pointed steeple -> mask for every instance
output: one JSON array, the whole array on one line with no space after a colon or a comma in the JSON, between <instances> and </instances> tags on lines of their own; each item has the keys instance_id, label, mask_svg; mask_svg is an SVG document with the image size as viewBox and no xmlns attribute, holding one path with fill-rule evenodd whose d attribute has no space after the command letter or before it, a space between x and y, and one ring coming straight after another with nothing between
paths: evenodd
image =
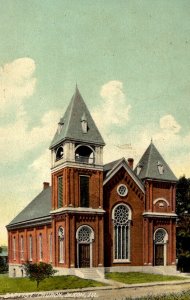
<instances>
[{"instance_id":1,"label":"pointed steeple","mask_svg":"<svg viewBox=\"0 0 190 300\"><path fill-rule=\"evenodd\" d=\"M76 87L75 92L66 111L64 115L60 120L59 125L61 121L61 128L60 126L55 135L50 146L50 149L57 145L65 140L73 140L79 142L83 142L98 145L105 145L100 133L94 122L88 109L80 93L77 84ZM87 124L87 130L85 131L82 124L84 120Z\"/></svg>"},{"instance_id":2,"label":"pointed steeple","mask_svg":"<svg viewBox=\"0 0 190 300\"><path fill-rule=\"evenodd\" d=\"M157 179L165 181L177 181L176 177L173 173L170 168L156 148L151 139L151 142L149 146L143 155L136 167L134 171L139 178L143 180L148 178L153 179Z\"/></svg>"}]
</instances>

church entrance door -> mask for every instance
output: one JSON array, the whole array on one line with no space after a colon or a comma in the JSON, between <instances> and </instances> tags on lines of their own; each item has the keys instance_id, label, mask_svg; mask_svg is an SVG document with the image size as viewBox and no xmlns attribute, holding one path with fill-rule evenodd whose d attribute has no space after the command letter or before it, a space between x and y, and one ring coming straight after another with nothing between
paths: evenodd
<instances>
[{"instance_id":1,"label":"church entrance door","mask_svg":"<svg viewBox=\"0 0 190 300\"><path fill-rule=\"evenodd\" d=\"M79 267L82 268L89 268L90 266L90 244L79 244Z\"/></svg>"},{"instance_id":2,"label":"church entrance door","mask_svg":"<svg viewBox=\"0 0 190 300\"><path fill-rule=\"evenodd\" d=\"M164 264L164 245L162 244L159 244L155 245L155 265L158 266L163 266Z\"/></svg>"}]
</instances>

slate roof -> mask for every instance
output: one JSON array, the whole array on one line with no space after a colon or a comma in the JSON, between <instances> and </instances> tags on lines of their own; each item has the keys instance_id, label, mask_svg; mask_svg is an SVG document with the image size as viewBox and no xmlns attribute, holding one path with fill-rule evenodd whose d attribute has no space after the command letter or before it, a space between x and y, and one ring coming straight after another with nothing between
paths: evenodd
<instances>
[{"instance_id":1,"label":"slate roof","mask_svg":"<svg viewBox=\"0 0 190 300\"><path fill-rule=\"evenodd\" d=\"M107 173L108 172L120 161L122 161L122 157L121 159L116 160L108 163L103 166L104 177Z\"/></svg>"},{"instance_id":2,"label":"slate roof","mask_svg":"<svg viewBox=\"0 0 190 300\"><path fill-rule=\"evenodd\" d=\"M123 166L127 171L130 175L131 177L137 184L141 189L144 193L144 186L142 181L141 180L131 168L125 158L123 156L123 158L116 160L104 165L103 169L104 173L104 184L108 181L109 181L112 176L119 170L119 168Z\"/></svg>"},{"instance_id":3,"label":"slate roof","mask_svg":"<svg viewBox=\"0 0 190 300\"><path fill-rule=\"evenodd\" d=\"M95 124L87 107L77 87L76 88L75 93L72 98L68 107L64 115L61 119L59 123L61 125L61 129L57 131L50 145L50 149L67 139L74 140L80 142L84 142L91 143L99 145L105 145L104 141L98 129ZM86 134L82 130L81 121L85 121L83 120L87 121L88 129Z\"/></svg>"},{"instance_id":4,"label":"slate roof","mask_svg":"<svg viewBox=\"0 0 190 300\"><path fill-rule=\"evenodd\" d=\"M36 197L19 213L7 226L7 228L11 227L13 225L19 224L25 221L33 220L45 217L50 216L51 204L51 187L49 187L45 189Z\"/></svg>"},{"instance_id":5,"label":"slate roof","mask_svg":"<svg viewBox=\"0 0 190 300\"><path fill-rule=\"evenodd\" d=\"M135 174L137 174L137 167L139 166L142 168L138 176L141 180L148 178L152 179L156 179L166 181L177 181L177 179L173 172L172 172L170 168L161 155L158 151L153 143L151 141L151 143L145 152L134 170ZM159 164L163 166L163 174L160 174L158 167Z\"/></svg>"}]
</instances>

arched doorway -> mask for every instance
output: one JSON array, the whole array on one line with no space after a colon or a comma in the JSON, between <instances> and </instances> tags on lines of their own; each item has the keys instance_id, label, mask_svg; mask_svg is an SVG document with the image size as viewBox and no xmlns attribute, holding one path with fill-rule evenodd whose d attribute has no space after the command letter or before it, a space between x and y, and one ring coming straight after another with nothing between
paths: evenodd
<instances>
[{"instance_id":1,"label":"arched doorway","mask_svg":"<svg viewBox=\"0 0 190 300\"><path fill-rule=\"evenodd\" d=\"M94 233L93 229L89 226L88 225L84 225L79 227L76 233L77 245L77 266L80 268L87 268L92 267L92 243L94 239Z\"/></svg>"},{"instance_id":2,"label":"arched doorway","mask_svg":"<svg viewBox=\"0 0 190 300\"><path fill-rule=\"evenodd\" d=\"M167 263L167 247L168 235L165 229L161 228L160 228L156 230L154 234L154 265L157 266L165 266Z\"/></svg>"}]
</instances>

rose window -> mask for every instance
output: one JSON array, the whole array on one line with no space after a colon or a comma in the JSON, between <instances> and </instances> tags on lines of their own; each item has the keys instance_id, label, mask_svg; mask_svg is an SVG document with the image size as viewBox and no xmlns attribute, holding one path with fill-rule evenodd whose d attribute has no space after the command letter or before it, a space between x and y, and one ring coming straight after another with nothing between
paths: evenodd
<instances>
[{"instance_id":1,"label":"rose window","mask_svg":"<svg viewBox=\"0 0 190 300\"><path fill-rule=\"evenodd\" d=\"M117 191L119 195L123 197L127 195L128 191L127 187L125 186L127 185L122 184L118 186Z\"/></svg>"},{"instance_id":2,"label":"rose window","mask_svg":"<svg viewBox=\"0 0 190 300\"><path fill-rule=\"evenodd\" d=\"M120 205L115 209L114 214L114 223L120 225L125 225L128 221L129 211L127 207L123 205Z\"/></svg>"}]
</instances>

